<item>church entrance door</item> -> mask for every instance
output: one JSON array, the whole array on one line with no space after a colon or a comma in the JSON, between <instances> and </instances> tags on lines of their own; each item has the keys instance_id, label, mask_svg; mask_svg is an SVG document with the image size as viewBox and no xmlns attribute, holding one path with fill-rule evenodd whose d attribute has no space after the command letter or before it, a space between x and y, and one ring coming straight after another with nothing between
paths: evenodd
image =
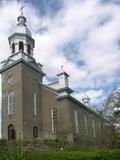
<instances>
[{"instance_id":1,"label":"church entrance door","mask_svg":"<svg viewBox=\"0 0 120 160\"><path fill-rule=\"evenodd\" d=\"M15 129L13 124L10 124L8 127L8 140L14 140L15 138Z\"/></svg>"}]
</instances>

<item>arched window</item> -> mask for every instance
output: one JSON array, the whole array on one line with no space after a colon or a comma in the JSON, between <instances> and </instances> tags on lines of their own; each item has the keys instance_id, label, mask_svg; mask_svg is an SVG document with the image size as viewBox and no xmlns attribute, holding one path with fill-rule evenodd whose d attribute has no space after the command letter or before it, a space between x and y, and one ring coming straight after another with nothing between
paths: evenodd
<instances>
[{"instance_id":1,"label":"arched window","mask_svg":"<svg viewBox=\"0 0 120 160\"><path fill-rule=\"evenodd\" d=\"M28 54L31 54L31 47L28 43Z\"/></svg>"},{"instance_id":2,"label":"arched window","mask_svg":"<svg viewBox=\"0 0 120 160\"><path fill-rule=\"evenodd\" d=\"M78 113L76 109L74 111L74 116L75 128L75 133L79 133L79 126L78 117Z\"/></svg>"},{"instance_id":3,"label":"arched window","mask_svg":"<svg viewBox=\"0 0 120 160\"><path fill-rule=\"evenodd\" d=\"M15 92L16 91L13 90L9 91L8 96L8 114L11 115L15 113Z\"/></svg>"},{"instance_id":4,"label":"arched window","mask_svg":"<svg viewBox=\"0 0 120 160\"><path fill-rule=\"evenodd\" d=\"M24 51L24 46L22 41L20 41L19 44L19 49L20 51Z\"/></svg>"},{"instance_id":5,"label":"arched window","mask_svg":"<svg viewBox=\"0 0 120 160\"><path fill-rule=\"evenodd\" d=\"M85 126L84 125L85 129L85 134L88 135L88 117L85 113L84 118L84 124Z\"/></svg>"},{"instance_id":6,"label":"arched window","mask_svg":"<svg viewBox=\"0 0 120 160\"><path fill-rule=\"evenodd\" d=\"M10 124L8 127L8 140L14 140L16 136L15 133L15 129L13 124Z\"/></svg>"},{"instance_id":7,"label":"arched window","mask_svg":"<svg viewBox=\"0 0 120 160\"><path fill-rule=\"evenodd\" d=\"M35 125L35 127L33 127L33 138L37 138L38 136L38 129Z\"/></svg>"},{"instance_id":8,"label":"arched window","mask_svg":"<svg viewBox=\"0 0 120 160\"><path fill-rule=\"evenodd\" d=\"M58 109L54 108L52 109L51 110L51 114L52 128L52 132L53 134L57 132L58 127L57 114L57 110Z\"/></svg>"},{"instance_id":9,"label":"arched window","mask_svg":"<svg viewBox=\"0 0 120 160\"><path fill-rule=\"evenodd\" d=\"M92 123L93 131L93 136L96 137L96 132L95 123L94 119L92 119Z\"/></svg>"},{"instance_id":10,"label":"arched window","mask_svg":"<svg viewBox=\"0 0 120 160\"><path fill-rule=\"evenodd\" d=\"M13 42L12 47L12 53L15 53L15 44Z\"/></svg>"}]
</instances>

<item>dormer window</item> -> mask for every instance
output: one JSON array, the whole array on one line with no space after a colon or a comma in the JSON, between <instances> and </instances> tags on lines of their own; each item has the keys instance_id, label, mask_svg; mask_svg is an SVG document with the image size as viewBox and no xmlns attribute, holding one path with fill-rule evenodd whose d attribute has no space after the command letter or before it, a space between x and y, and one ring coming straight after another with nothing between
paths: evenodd
<instances>
[{"instance_id":1,"label":"dormer window","mask_svg":"<svg viewBox=\"0 0 120 160\"><path fill-rule=\"evenodd\" d=\"M31 47L29 43L28 45L28 53L30 56L31 52Z\"/></svg>"},{"instance_id":2,"label":"dormer window","mask_svg":"<svg viewBox=\"0 0 120 160\"><path fill-rule=\"evenodd\" d=\"M15 44L13 42L12 47L12 53L15 53Z\"/></svg>"},{"instance_id":3,"label":"dormer window","mask_svg":"<svg viewBox=\"0 0 120 160\"><path fill-rule=\"evenodd\" d=\"M20 41L19 44L19 51L24 51L24 46L22 41Z\"/></svg>"}]
</instances>

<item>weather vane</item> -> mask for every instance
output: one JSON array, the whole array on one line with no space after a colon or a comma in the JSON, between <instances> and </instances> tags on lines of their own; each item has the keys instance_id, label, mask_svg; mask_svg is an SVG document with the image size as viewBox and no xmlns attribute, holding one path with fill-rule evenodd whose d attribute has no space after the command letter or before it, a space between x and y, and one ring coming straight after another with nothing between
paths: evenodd
<instances>
[{"instance_id":1,"label":"weather vane","mask_svg":"<svg viewBox=\"0 0 120 160\"><path fill-rule=\"evenodd\" d=\"M18 10L21 11L21 15L23 15L23 10L25 7L25 5L21 5L23 6Z\"/></svg>"},{"instance_id":2,"label":"weather vane","mask_svg":"<svg viewBox=\"0 0 120 160\"><path fill-rule=\"evenodd\" d=\"M61 65L61 69L64 73L64 67L65 66Z\"/></svg>"}]
</instances>

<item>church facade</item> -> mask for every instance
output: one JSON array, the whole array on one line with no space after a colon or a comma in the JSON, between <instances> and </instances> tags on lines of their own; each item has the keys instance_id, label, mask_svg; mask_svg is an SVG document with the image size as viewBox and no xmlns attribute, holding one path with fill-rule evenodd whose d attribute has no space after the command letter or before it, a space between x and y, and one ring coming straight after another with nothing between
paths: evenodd
<instances>
[{"instance_id":1,"label":"church facade","mask_svg":"<svg viewBox=\"0 0 120 160\"><path fill-rule=\"evenodd\" d=\"M35 41L32 37L32 35L26 24L26 17L22 14L17 18L18 22L15 30L12 35L8 38L11 51L11 55L6 60L1 63L2 65L0 71L2 78L2 139L22 139L31 140L35 138L42 140L47 139L51 139L56 140L59 133L60 132L67 130L66 141L71 142L77 142L83 144L93 145L95 146L101 143L105 140L109 142L110 132L109 122L108 122L101 117L84 104L77 100L71 96L72 90L69 86L69 75L64 71L58 74L57 73L58 81L47 85L43 83L43 78L45 74L42 69L42 65L39 63L37 63L33 56L33 52L35 45ZM89 99L86 99L86 103L89 101Z\"/></svg>"}]
</instances>

